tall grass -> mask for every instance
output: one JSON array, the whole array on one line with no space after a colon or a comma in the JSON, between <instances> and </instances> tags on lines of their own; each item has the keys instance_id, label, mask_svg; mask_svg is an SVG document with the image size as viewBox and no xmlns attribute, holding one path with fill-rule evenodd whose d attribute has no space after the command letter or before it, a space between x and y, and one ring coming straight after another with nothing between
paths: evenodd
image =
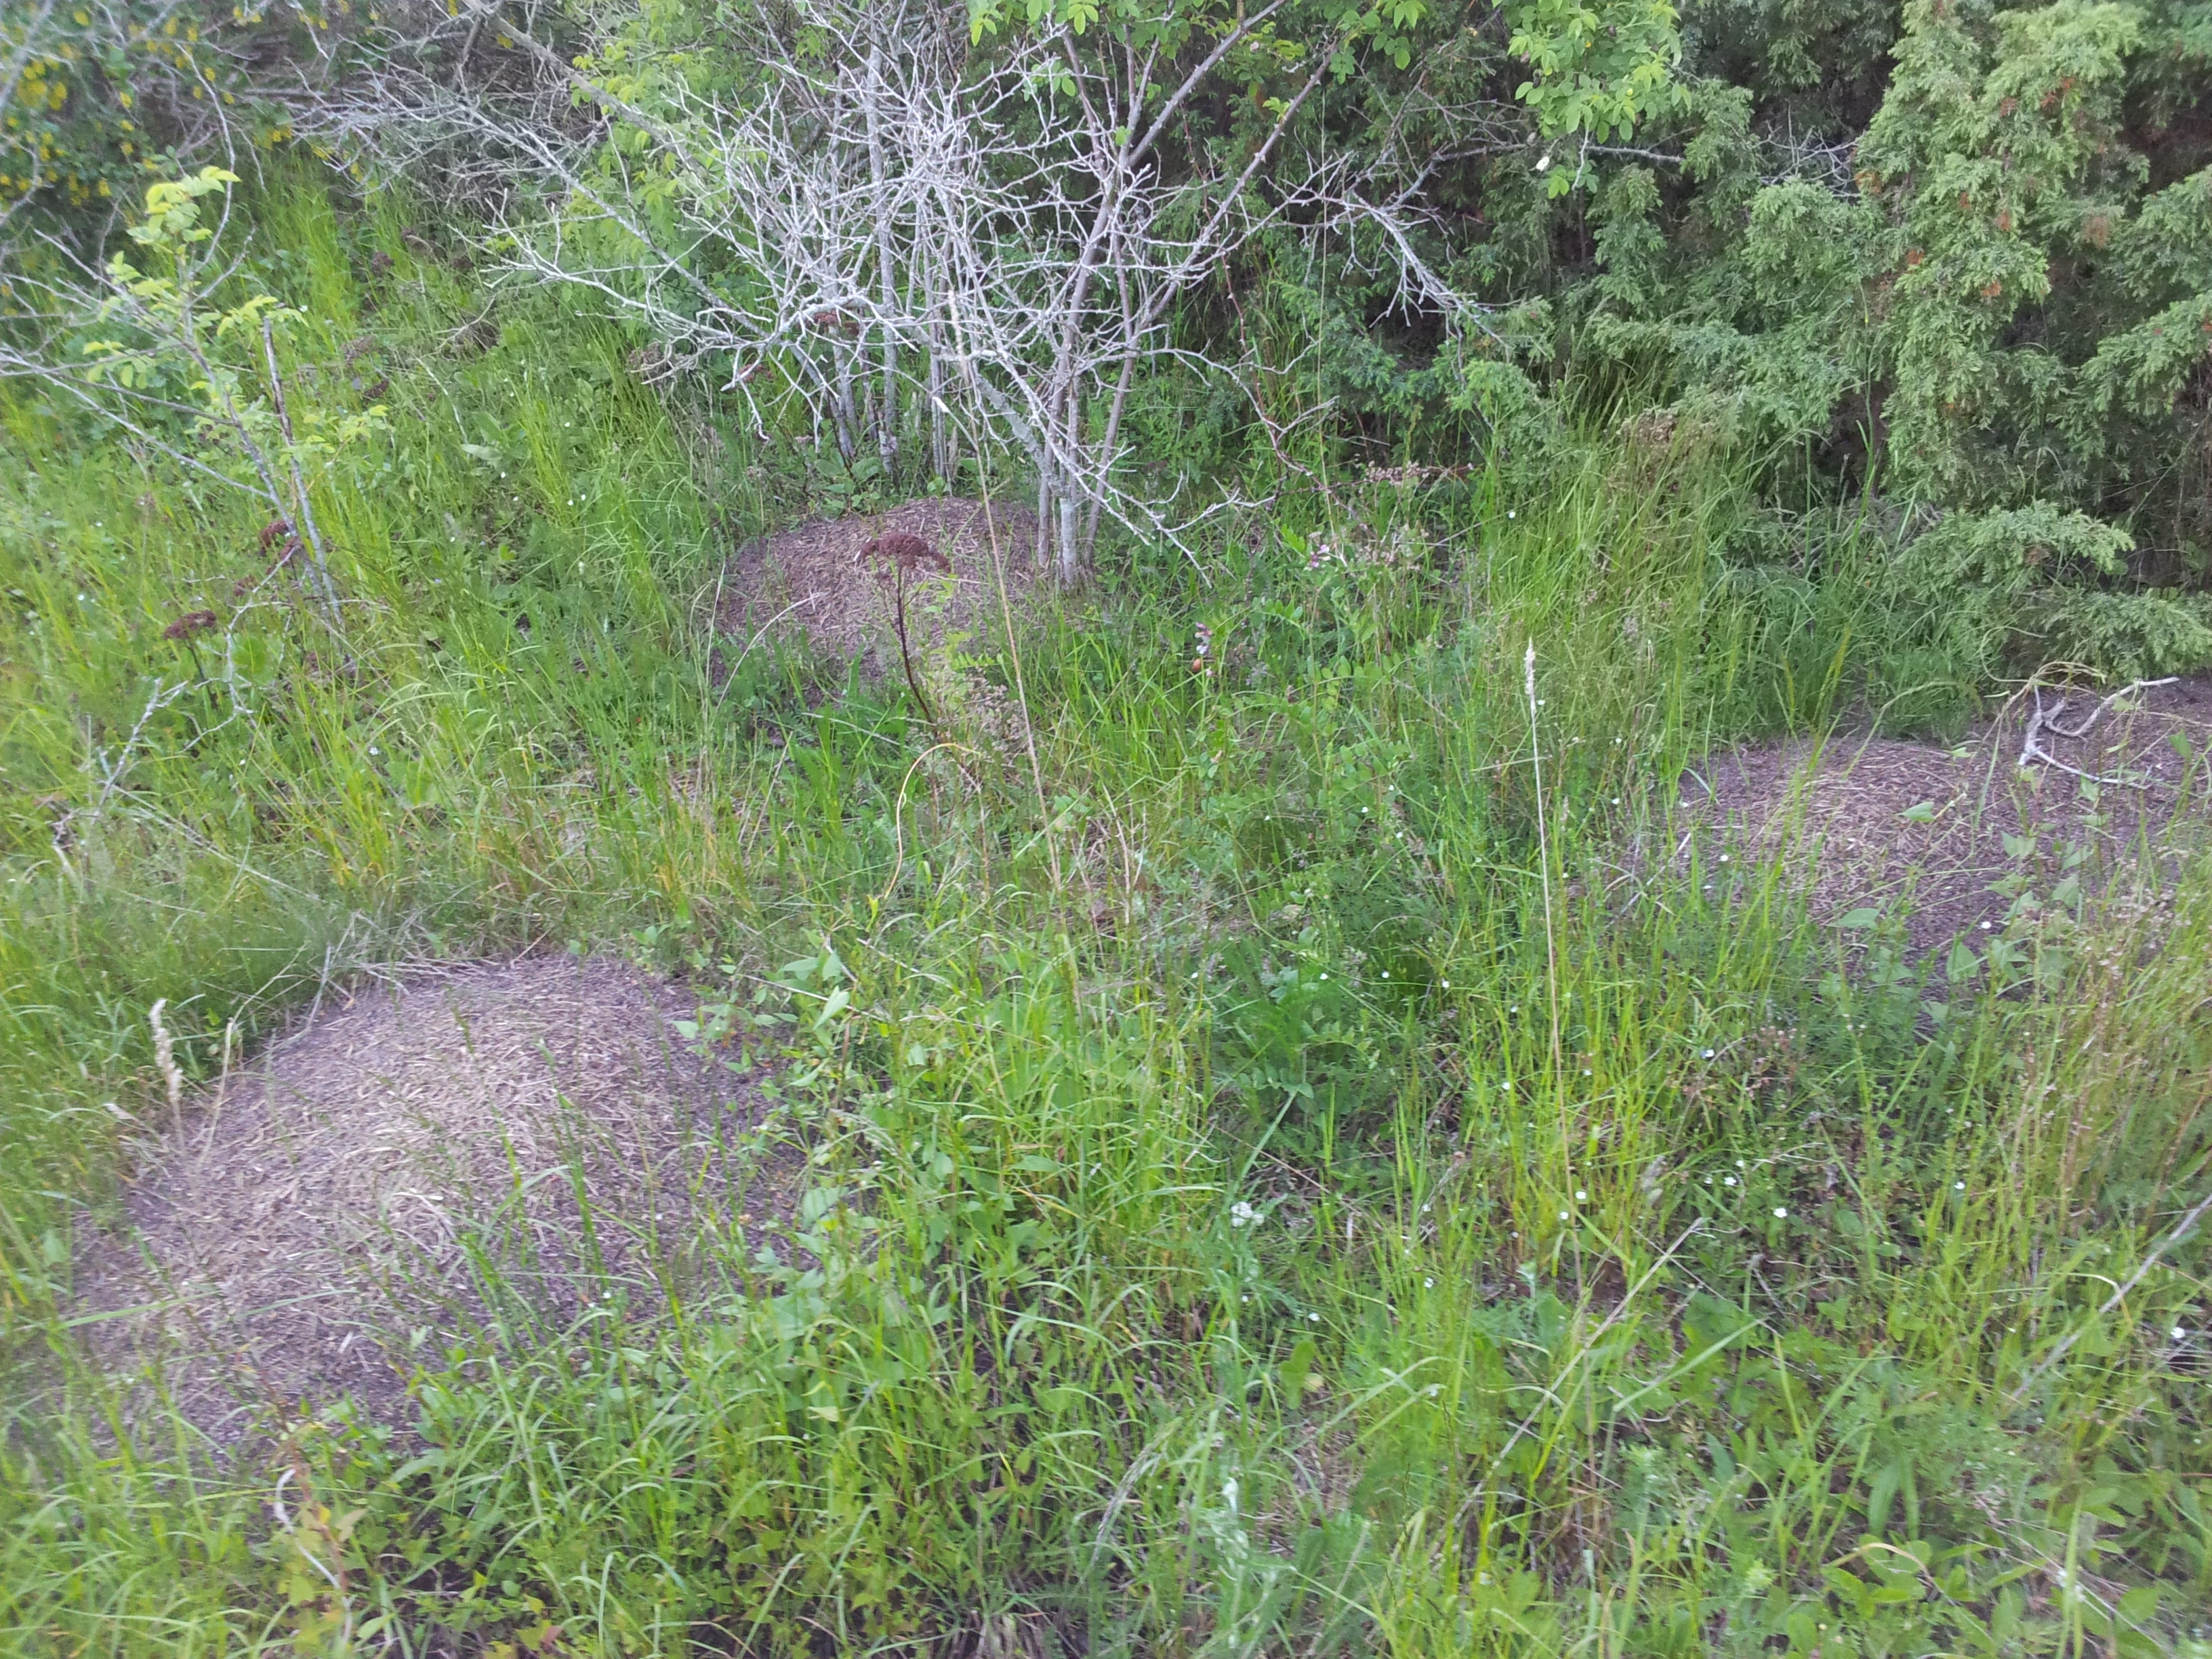
<instances>
[{"instance_id":1,"label":"tall grass","mask_svg":"<svg viewBox=\"0 0 2212 1659\"><path fill-rule=\"evenodd\" d=\"M0 482L5 676L0 1248L10 1402L0 1467L0 1642L9 1652L1189 1653L2197 1652L2211 1567L2202 1501L2203 1243L2166 1237L2210 1181L2203 1118L2212 871L2112 896L1956 974L1810 927L1784 872L1677 860L1676 775L1711 744L1767 728L1819 729L1882 672L1849 591L1813 592L1793 629L1719 572L1741 497L1725 463L1601 444L1440 490L1294 496L1206 581L1140 547L1092 616L1033 635L1024 664L1037 775L963 708L1011 675L988 648L937 733L902 698L769 647L708 652L702 620L730 536L792 507L798 476L702 399L660 401L631 375L619 333L539 294L501 296L495 344L465 328L490 297L426 249L395 198L341 207L295 182L256 209L273 276L325 323L296 365L336 399L388 377L392 441L327 507L347 607L335 633L278 581L238 632L251 717L205 685L138 727L154 681L204 672L161 626L262 581L257 524L106 438L17 397L3 411L23 467ZM161 997L196 1076L362 964L576 943L683 973L714 1018L772 1053L812 1161L789 1267L729 1263L750 1288L426 1366L409 1434L331 1413L227 1464L174 1421L121 1419L70 1325L72 1241L112 1210L129 1118L164 1113L146 1012Z\"/></svg>"}]
</instances>

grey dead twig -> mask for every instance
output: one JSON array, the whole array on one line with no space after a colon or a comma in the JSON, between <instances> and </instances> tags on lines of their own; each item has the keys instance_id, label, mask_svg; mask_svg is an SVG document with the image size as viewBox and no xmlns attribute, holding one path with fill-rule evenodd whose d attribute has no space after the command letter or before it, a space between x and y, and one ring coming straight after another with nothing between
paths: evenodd
<instances>
[{"instance_id":1,"label":"grey dead twig","mask_svg":"<svg viewBox=\"0 0 2212 1659\"><path fill-rule=\"evenodd\" d=\"M2025 770L2036 762L2100 786L2123 787L2139 790L2149 788L2148 781L2120 775L2098 775L2060 760L2041 744L2041 734L2046 730L2062 738L2076 740L2085 738L2103 715L2130 696L2154 688L2175 684L2178 677L2171 676L2155 679L2136 680L2103 698L2075 727L2066 726L2060 720L2071 703L2069 698L2061 697L2054 706L2045 709L2039 683L2031 687L2032 708L2025 730L2018 765Z\"/></svg>"},{"instance_id":2,"label":"grey dead twig","mask_svg":"<svg viewBox=\"0 0 2212 1659\"><path fill-rule=\"evenodd\" d=\"M1191 502L1124 477L1125 419L1138 367L1169 358L1244 383L1235 369L1179 345L1168 325L1177 300L1265 234L1285 232L1312 240L1355 228L1405 305L1486 332L1486 313L1424 262L1418 235L1434 159L1395 140L1366 156L1306 141L1298 117L1326 81L1337 40L1316 39L1285 64L1285 92L1243 151L1165 164L1188 109L1232 53L1271 36L1285 0L1256 4L1183 59L1133 37L1048 22L975 46L965 12L934 0L838 13L820 57L795 58L756 19L763 85L742 100L672 86L647 108L563 60L500 5L477 6L451 27L493 24L537 70L531 85L457 88L451 76L392 67L295 112L301 135L403 159L439 145L498 158L558 193L557 214L506 227L513 274L562 286L647 327L663 345L662 372L710 374L754 405L784 401L851 468L870 455L888 474L913 441L950 483L956 426L1024 460L1037 489L1036 560L1071 580L1085 567L1103 517L1194 550L1193 533L1249 501ZM649 165L667 177L665 232L640 212L631 179ZM743 283L716 281L714 270L744 270Z\"/></svg>"}]
</instances>

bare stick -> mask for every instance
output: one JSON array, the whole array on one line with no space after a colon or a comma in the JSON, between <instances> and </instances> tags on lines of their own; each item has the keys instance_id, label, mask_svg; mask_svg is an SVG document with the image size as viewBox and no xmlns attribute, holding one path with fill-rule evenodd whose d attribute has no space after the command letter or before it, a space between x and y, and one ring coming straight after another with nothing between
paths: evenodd
<instances>
[{"instance_id":1,"label":"bare stick","mask_svg":"<svg viewBox=\"0 0 2212 1659\"><path fill-rule=\"evenodd\" d=\"M2007 1405L2017 1404L2028 1388L2069 1351L2093 1324L2114 1311L2164 1254L2183 1241L2208 1210L2212 1210L2212 1193L2208 1193L2158 1243L2100 1309L2094 1318L2067 1334L2007 1396Z\"/></svg>"},{"instance_id":2,"label":"bare stick","mask_svg":"<svg viewBox=\"0 0 2212 1659\"><path fill-rule=\"evenodd\" d=\"M2061 761L2044 749L2038 739L2045 728L2069 739L2083 738L2099 719L2118 701L2137 691L2175 683L2174 676L2158 679L2136 681L2104 698L2076 726L2069 728L2059 722L2071 700L2061 698L2056 706L2047 711L2042 706L2039 684L2031 687L2033 702L2018 764L2024 769L2037 760L2056 769L2100 785L2148 789L2150 784L2142 779L2094 774Z\"/></svg>"}]
</instances>

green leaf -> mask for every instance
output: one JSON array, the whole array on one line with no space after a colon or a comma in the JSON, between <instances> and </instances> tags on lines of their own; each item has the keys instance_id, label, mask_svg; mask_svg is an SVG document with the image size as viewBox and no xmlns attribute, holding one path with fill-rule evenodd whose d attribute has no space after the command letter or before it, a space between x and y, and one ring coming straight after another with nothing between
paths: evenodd
<instances>
[{"instance_id":1,"label":"green leaf","mask_svg":"<svg viewBox=\"0 0 2212 1659\"><path fill-rule=\"evenodd\" d=\"M2119 1598L2117 1606L2120 1617L2132 1623L2140 1624L2154 1617L2157 1611L2160 1592L2158 1585L2142 1584L2130 1589Z\"/></svg>"},{"instance_id":2,"label":"green leaf","mask_svg":"<svg viewBox=\"0 0 2212 1659\"><path fill-rule=\"evenodd\" d=\"M1872 927L1880 921L1880 912L1872 907L1860 907L1849 911L1838 919L1837 925L1840 929L1858 930Z\"/></svg>"},{"instance_id":3,"label":"green leaf","mask_svg":"<svg viewBox=\"0 0 2212 1659\"><path fill-rule=\"evenodd\" d=\"M1290 1358L1281 1367L1280 1381L1283 1395L1288 1404L1295 1406L1301 1402L1308 1391L1321 1386L1322 1380L1316 1370L1318 1353L1316 1344L1310 1337L1302 1339L1294 1348Z\"/></svg>"}]
</instances>

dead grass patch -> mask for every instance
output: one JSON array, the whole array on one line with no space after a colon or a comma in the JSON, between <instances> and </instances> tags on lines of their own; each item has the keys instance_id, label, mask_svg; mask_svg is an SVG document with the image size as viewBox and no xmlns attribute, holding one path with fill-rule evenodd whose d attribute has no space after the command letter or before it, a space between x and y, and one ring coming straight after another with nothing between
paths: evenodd
<instances>
[{"instance_id":1,"label":"dead grass patch","mask_svg":"<svg viewBox=\"0 0 2212 1659\"><path fill-rule=\"evenodd\" d=\"M387 1421L404 1416L406 1379L416 1367L501 1330L510 1342L565 1328L594 1305L653 1310L714 1271L699 1242L708 1216L736 1223L723 1248L764 1243L743 1235L788 1218L803 1160L760 1130L769 1116L762 1079L691 1054L671 1026L690 1001L617 960L549 955L416 972L324 1006L247 1066L187 1103L178 1121L145 1146L125 1204L126 1224L82 1254L79 1285L94 1355L109 1369L156 1378L184 1415L222 1443L344 1394Z\"/></svg>"}]
</instances>

